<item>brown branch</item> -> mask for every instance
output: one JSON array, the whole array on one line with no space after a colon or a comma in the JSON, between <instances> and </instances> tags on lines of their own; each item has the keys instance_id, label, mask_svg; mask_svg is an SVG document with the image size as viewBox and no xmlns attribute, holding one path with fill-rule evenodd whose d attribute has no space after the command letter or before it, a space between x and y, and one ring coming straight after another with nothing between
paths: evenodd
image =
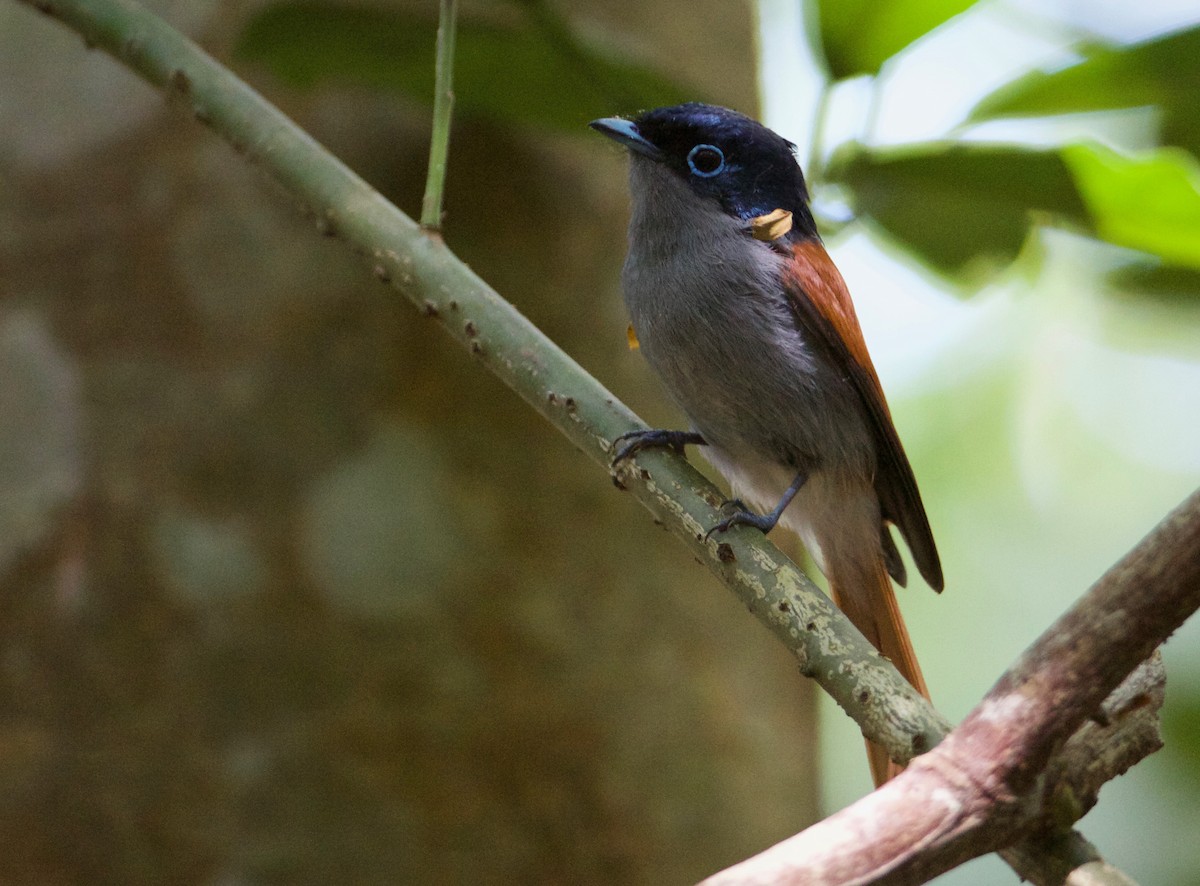
<instances>
[{"instance_id":1,"label":"brown branch","mask_svg":"<svg viewBox=\"0 0 1200 886\"><path fill-rule=\"evenodd\" d=\"M1104 702L1098 715L1081 726L1052 760L1042 781L1045 788L1041 803L1044 824L1018 844L1000 851L1000 856L1016 870L1040 870L1037 882L1126 886L1134 881L1103 862L1095 848L1076 832L1058 830L1081 817L1095 805L1101 787L1162 747L1158 714L1164 701L1165 673L1160 652L1154 652Z\"/></svg>"},{"instance_id":2,"label":"brown branch","mask_svg":"<svg viewBox=\"0 0 1200 886\"><path fill-rule=\"evenodd\" d=\"M1048 872L1046 882L1128 882L1103 876L1105 867L1079 835L1060 833L1085 811L1102 781L1155 745L1155 739L1134 742L1110 756L1089 761L1086 756L1104 723L1081 729L1089 718L1136 718L1140 709L1154 705L1153 662L1115 694L1114 689L1200 606L1200 495L1198 491L1168 516L1028 649L959 726L931 752L915 759L901 776L853 805L768 850L705 881L709 886L760 883L786 884L921 883L978 855L1012 846L1005 860L1019 861L1056 843L1079 860L1078 875L1061 870ZM1061 748L1060 764L1050 765Z\"/></svg>"},{"instance_id":3,"label":"brown branch","mask_svg":"<svg viewBox=\"0 0 1200 886\"><path fill-rule=\"evenodd\" d=\"M1141 663L1105 701L1098 716L1090 720L1074 733L1048 766L1043 783L1048 786L1047 806L1062 809L1064 820L1075 821L1095 805L1100 789L1109 780L1123 774L1138 762L1162 747L1158 715L1164 701L1165 675L1161 654L1156 650L1147 660Z\"/></svg>"}]
</instances>

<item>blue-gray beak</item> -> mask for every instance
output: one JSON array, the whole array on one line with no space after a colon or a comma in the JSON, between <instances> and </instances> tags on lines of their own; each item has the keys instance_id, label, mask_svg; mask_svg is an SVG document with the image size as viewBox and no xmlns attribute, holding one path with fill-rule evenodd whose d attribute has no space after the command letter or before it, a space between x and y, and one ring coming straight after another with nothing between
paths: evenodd
<instances>
[{"instance_id":1,"label":"blue-gray beak","mask_svg":"<svg viewBox=\"0 0 1200 886\"><path fill-rule=\"evenodd\" d=\"M622 144L633 151L655 160L662 160L664 156L663 152L640 133L635 123L622 118L610 117L592 121L589 126L598 132Z\"/></svg>"}]
</instances>

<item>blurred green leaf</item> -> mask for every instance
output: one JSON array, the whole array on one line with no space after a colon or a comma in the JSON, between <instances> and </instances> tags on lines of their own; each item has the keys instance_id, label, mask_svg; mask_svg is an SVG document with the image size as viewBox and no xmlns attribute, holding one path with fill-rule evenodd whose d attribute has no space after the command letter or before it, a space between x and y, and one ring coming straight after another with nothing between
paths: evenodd
<instances>
[{"instance_id":1,"label":"blurred green leaf","mask_svg":"<svg viewBox=\"0 0 1200 886\"><path fill-rule=\"evenodd\" d=\"M1043 213L1090 230L1090 218L1068 167L1058 152L1001 145L954 145L935 143L872 152L858 147L837 154L828 171L829 178L846 186L852 193L857 212L872 219L935 270L957 276L971 276L980 265L989 267L1011 262L1022 248L1035 213Z\"/></svg>"},{"instance_id":2,"label":"blurred green leaf","mask_svg":"<svg viewBox=\"0 0 1200 886\"><path fill-rule=\"evenodd\" d=\"M1200 165L1189 153L1176 149L1164 149L1131 158L1097 145L1074 145L1063 149L1063 154L1086 204L1098 236L1115 244L1148 252L1171 264L1200 269Z\"/></svg>"},{"instance_id":3,"label":"blurred green leaf","mask_svg":"<svg viewBox=\"0 0 1200 886\"><path fill-rule=\"evenodd\" d=\"M1055 71L1031 73L1008 84L981 100L972 110L968 118L972 123L994 118L1034 116L1097 111L1156 105L1163 113L1163 141L1200 150L1200 116L1196 112L1196 96L1200 94L1200 28L1192 28L1133 45L1090 44L1079 48L1084 60Z\"/></svg>"},{"instance_id":4,"label":"blurred green leaf","mask_svg":"<svg viewBox=\"0 0 1200 886\"><path fill-rule=\"evenodd\" d=\"M1165 741L1177 757L1194 773L1200 773L1200 692L1196 686L1185 681L1180 685L1171 685L1163 711L1163 728Z\"/></svg>"},{"instance_id":5,"label":"blurred green leaf","mask_svg":"<svg viewBox=\"0 0 1200 886\"><path fill-rule=\"evenodd\" d=\"M463 113L582 132L584 123L599 116L684 101L690 97L685 89L646 67L616 60L574 38L565 23L543 4L526 0L509 4L520 10L521 24L509 28L466 19L458 27L455 79L456 109ZM437 19L399 10L345 7L307 0L271 5L252 17L234 50L240 58L262 64L288 83L305 88L327 83L354 84L399 93L427 104L432 104Z\"/></svg>"},{"instance_id":6,"label":"blurred green leaf","mask_svg":"<svg viewBox=\"0 0 1200 886\"><path fill-rule=\"evenodd\" d=\"M1138 262L1119 268L1108 275L1109 284L1122 291L1170 299L1174 299L1185 296L1194 297L1200 296L1200 270L1166 265L1159 262Z\"/></svg>"},{"instance_id":7,"label":"blurred green leaf","mask_svg":"<svg viewBox=\"0 0 1200 886\"><path fill-rule=\"evenodd\" d=\"M1169 148L1130 158L1099 145L1079 144L1056 150L1030 149L1018 146L932 143L874 152L857 145L836 155L827 175L850 190L859 216L869 217L933 268L945 274L967 276L976 266L1005 264L1017 256L1034 218L1040 213L1048 222L1073 227L1116 245L1149 253L1166 265L1200 270L1200 164L1187 152ZM1145 283L1188 285L1194 282L1160 271L1143 279Z\"/></svg>"},{"instance_id":8,"label":"blurred green leaf","mask_svg":"<svg viewBox=\"0 0 1200 886\"><path fill-rule=\"evenodd\" d=\"M820 37L826 60L834 80L863 74L876 74L888 59L930 31L973 5L976 0L818 0Z\"/></svg>"}]
</instances>

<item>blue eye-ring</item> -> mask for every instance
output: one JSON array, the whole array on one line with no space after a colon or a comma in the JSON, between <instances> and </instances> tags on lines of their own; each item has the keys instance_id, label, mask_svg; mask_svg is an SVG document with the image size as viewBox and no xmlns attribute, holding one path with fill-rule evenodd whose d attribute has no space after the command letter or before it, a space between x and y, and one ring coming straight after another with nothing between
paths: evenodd
<instances>
[{"instance_id":1,"label":"blue eye-ring","mask_svg":"<svg viewBox=\"0 0 1200 886\"><path fill-rule=\"evenodd\" d=\"M701 177L711 177L720 173L725 168L725 157L720 148L710 144L699 144L692 148L687 157L687 163L694 174Z\"/></svg>"}]
</instances>

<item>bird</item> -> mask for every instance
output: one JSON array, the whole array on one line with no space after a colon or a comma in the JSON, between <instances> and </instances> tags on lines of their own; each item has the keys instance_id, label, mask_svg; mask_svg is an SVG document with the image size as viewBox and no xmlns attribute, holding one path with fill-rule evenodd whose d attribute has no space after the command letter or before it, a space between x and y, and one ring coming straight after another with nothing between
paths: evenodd
<instances>
[{"instance_id":1,"label":"bird","mask_svg":"<svg viewBox=\"0 0 1200 886\"><path fill-rule=\"evenodd\" d=\"M590 127L628 149L631 205L627 255L620 275L631 337L690 425L686 430L641 429L614 440L614 466L647 448L696 446L727 480L735 496L709 535L744 525L769 533L778 523L797 535L827 579L833 600L872 644L927 699L930 695L891 584L906 585L906 570L890 528L899 529L925 582L939 594L945 586L941 563L914 474L900 440L845 282L820 238L794 144L748 116L723 107L693 102L592 121ZM876 786L902 771L881 746L867 741L868 759Z\"/></svg>"}]
</instances>

